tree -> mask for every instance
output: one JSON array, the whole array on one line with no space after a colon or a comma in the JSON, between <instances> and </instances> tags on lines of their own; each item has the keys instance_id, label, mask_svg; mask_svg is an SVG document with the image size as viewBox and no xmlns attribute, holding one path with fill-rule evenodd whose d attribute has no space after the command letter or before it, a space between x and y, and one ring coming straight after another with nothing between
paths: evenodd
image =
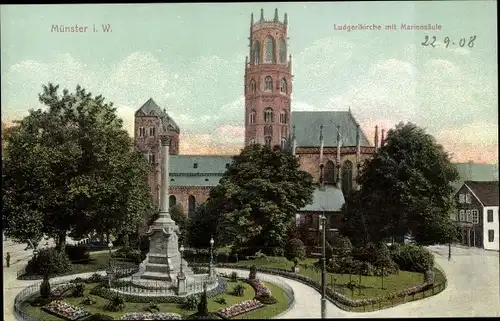
<instances>
[{"instance_id":1,"label":"tree","mask_svg":"<svg viewBox=\"0 0 500 321\"><path fill-rule=\"evenodd\" d=\"M375 262L375 266L381 269L381 288L384 289L384 278L385 270L393 265L392 258L391 260L390 252L386 244L382 242L378 245L377 252L377 257Z\"/></svg>"},{"instance_id":2,"label":"tree","mask_svg":"<svg viewBox=\"0 0 500 321\"><path fill-rule=\"evenodd\" d=\"M182 204L179 203L171 207L169 211L172 219L174 220L179 227L179 241L183 243L186 237L186 230L188 222L188 219L184 212L182 205Z\"/></svg>"},{"instance_id":3,"label":"tree","mask_svg":"<svg viewBox=\"0 0 500 321\"><path fill-rule=\"evenodd\" d=\"M213 236L216 246L220 247L223 243L221 237L224 234L218 233L219 227L219 217L216 212L212 211L208 208L206 202L198 206L195 210L194 217L189 219L187 223L186 236L187 243L192 247L197 248L206 248L210 246L210 238Z\"/></svg>"},{"instance_id":4,"label":"tree","mask_svg":"<svg viewBox=\"0 0 500 321\"><path fill-rule=\"evenodd\" d=\"M444 232L451 223L450 212L455 211L452 198L453 188L451 183L458 179L459 175L455 167L451 164L449 156L431 135L427 134L424 130L411 123L405 124L401 123L389 131L385 145L378 149L373 158L366 161L358 178L361 189L348 198L344 207L345 227L344 233L352 238L355 243L377 242L392 237L401 237L410 232L418 243L429 244L442 241Z\"/></svg>"},{"instance_id":5,"label":"tree","mask_svg":"<svg viewBox=\"0 0 500 321\"><path fill-rule=\"evenodd\" d=\"M68 232L77 239L93 232L117 233L136 230L144 214L152 208L147 181L148 165L144 157L133 148L133 141L122 127L122 120L116 116L116 109L101 96L94 97L78 85L74 93L64 90L61 95L58 86L47 84L39 96L39 101L47 106L47 110L31 110L29 115L8 131L6 152L2 165L2 218L5 225L6 235L20 241L34 240L38 242L44 234L55 239L59 249L63 250Z\"/></svg>"},{"instance_id":6,"label":"tree","mask_svg":"<svg viewBox=\"0 0 500 321\"><path fill-rule=\"evenodd\" d=\"M255 144L246 147L233 161L220 181L219 185L211 190L207 205L212 211L220 215L219 225L225 236L224 238L228 244L233 243L237 246L261 247L265 249L272 248L283 248L287 235L287 230L291 221L295 219L295 212L312 201L313 187L311 175L299 169L300 165L296 157L289 152L278 149L270 149L264 146Z\"/></svg>"},{"instance_id":7,"label":"tree","mask_svg":"<svg viewBox=\"0 0 500 321\"><path fill-rule=\"evenodd\" d=\"M304 259L306 257L306 253L304 243L299 239L294 238L289 240L288 241L285 246L284 251L284 255L289 261L293 261L296 257L299 261L300 260Z\"/></svg>"}]
</instances>

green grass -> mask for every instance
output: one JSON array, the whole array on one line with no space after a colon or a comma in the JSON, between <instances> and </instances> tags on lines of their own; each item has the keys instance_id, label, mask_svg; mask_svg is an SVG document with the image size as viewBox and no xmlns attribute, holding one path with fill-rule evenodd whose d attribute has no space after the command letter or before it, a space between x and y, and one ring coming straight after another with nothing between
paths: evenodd
<instances>
[{"instance_id":1,"label":"green grass","mask_svg":"<svg viewBox=\"0 0 500 321\"><path fill-rule=\"evenodd\" d=\"M126 312L145 312L149 304L145 303L134 303L126 302L124 311L117 312L110 312L104 309L109 300L93 295L89 295L89 291L98 284L85 284L85 297L89 296L97 302L92 305L86 305L82 304L83 298L74 298L68 297L64 299L65 302L79 307L92 314L100 313L108 315L116 319L121 318ZM243 282L228 282L228 288L224 294L219 296L208 299L208 308L209 312L213 312L240 302L253 299L255 292L251 286ZM271 283L265 283L279 302L273 305L269 305L242 315L237 317L240 319L270 318L284 311L287 307L287 301L284 290ZM45 321L63 320L45 312L39 307L35 307L30 304L31 300L22 303L22 310L29 315ZM190 311L183 309L181 305L172 303L159 303L160 312L164 312L177 313L183 316L187 316L196 312L195 310ZM233 289L237 284L242 284L245 288L244 296L240 297L233 296L231 293ZM226 304L220 304L214 301L222 296L226 299Z\"/></svg>"},{"instance_id":2,"label":"green grass","mask_svg":"<svg viewBox=\"0 0 500 321\"><path fill-rule=\"evenodd\" d=\"M344 294L354 299L361 299L381 297L394 292L418 285L423 284L423 273L410 272L406 271L401 271L397 274L384 277L384 289L381 288L381 278L377 276L361 276L361 280L362 288L360 292L357 288L352 292L345 287L351 280L359 282L359 276L355 275L327 273L327 285L332 288L335 282L335 290ZM274 268L279 268L291 270L293 263L282 257L264 257L251 260L245 260L235 263L236 265L247 266L255 264L257 267ZM321 271L312 267L312 264L319 260L316 258L307 258L299 263L299 274L309 277L315 281L321 284Z\"/></svg>"}]
</instances>

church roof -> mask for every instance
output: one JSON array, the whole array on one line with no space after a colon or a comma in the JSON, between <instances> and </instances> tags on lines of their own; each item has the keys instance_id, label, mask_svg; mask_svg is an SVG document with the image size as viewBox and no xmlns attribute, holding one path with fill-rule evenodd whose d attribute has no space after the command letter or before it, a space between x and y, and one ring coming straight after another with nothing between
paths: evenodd
<instances>
[{"instance_id":1,"label":"church roof","mask_svg":"<svg viewBox=\"0 0 500 321\"><path fill-rule=\"evenodd\" d=\"M222 175L192 176L187 176L181 175L183 176L171 176L169 185L172 187L187 187L191 186L196 187L214 187L218 185Z\"/></svg>"},{"instance_id":2,"label":"church roof","mask_svg":"<svg viewBox=\"0 0 500 321\"><path fill-rule=\"evenodd\" d=\"M341 138L342 146L356 146L357 123L350 111L296 111L292 113L292 125L296 126L295 131L297 147L320 147L320 126L323 125L324 147L337 147L337 126L340 126ZM372 146L363 131L360 129L360 140L361 146Z\"/></svg>"},{"instance_id":3,"label":"church roof","mask_svg":"<svg viewBox=\"0 0 500 321\"><path fill-rule=\"evenodd\" d=\"M171 130L175 131L179 134L180 130L178 126L175 122L167 113L165 109L162 110L152 98L150 98L136 111L135 116L141 116L141 111L143 114L143 116L156 116L161 118L164 129L169 129L171 126Z\"/></svg>"},{"instance_id":4,"label":"church roof","mask_svg":"<svg viewBox=\"0 0 500 321\"><path fill-rule=\"evenodd\" d=\"M341 190L335 187L331 186L326 186L323 188L315 188L313 196L313 202L307 205L303 208L298 211L302 212L336 212L340 211L342 207L345 202L344 196Z\"/></svg>"},{"instance_id":5,"label":"church roof","mask_svg":"<svg viewBox=\"0 0 500 321\"><path fill-rule=\"evenodd\" d=\"M232 163L232 156L218 155L170 155L169 160L170 176L185 175L187 176L209 174L215 175L216 174L222 175L226 170L226 166Z\"/></svg>"}]
</instances>

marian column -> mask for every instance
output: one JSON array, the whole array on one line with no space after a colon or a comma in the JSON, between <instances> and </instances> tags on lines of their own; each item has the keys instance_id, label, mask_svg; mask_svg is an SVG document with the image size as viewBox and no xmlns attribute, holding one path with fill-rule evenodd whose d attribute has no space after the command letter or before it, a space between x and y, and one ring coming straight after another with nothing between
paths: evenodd
<instances>
[{"instance_id":1,"label":"marian column","mask_svg":"<svg viewBox=\"0 0 500 321\"><path fill-rule=\"evenodd\" d=\"M160 220L162 217L167 220L170 219L169 208L169 194L168 196L169 188L169 149L171 141L170 137L166 135L160 135L161 143L161 152L163 157L162 161L161 176L160 201Z\"/></svg>"}]
</instances>

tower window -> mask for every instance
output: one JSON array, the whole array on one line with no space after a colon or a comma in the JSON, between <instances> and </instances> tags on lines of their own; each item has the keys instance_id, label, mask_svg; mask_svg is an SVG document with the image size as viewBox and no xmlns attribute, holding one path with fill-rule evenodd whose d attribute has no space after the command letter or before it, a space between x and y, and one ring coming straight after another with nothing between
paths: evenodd
<instances>
[{"instance_id":1,"label":"tower window","mask_svg":"<svg viewBox=\"0 0 500 321\"><path fill-rule=\"evenodd\" d=\"M145 127L139 127L139 137L143 137L146 136L146 132Z\"/></svg>"},{"instance_id":2,"label":"tower window","mask_svg":"<svg viewBox=\"0 0 500 321\"><path fill-rule=\"evenodd\" d=\"M264 91L272 91L272 80L271 76L267 76L266 78L265 76L264 85Z\"/></svg>"},{"instance_id":3,"label":"tower window","mask_svg":"<svg viewBox=\"0 0 500 321\"><path fill-rule=\"evenodd\" d=\"M256 119L256 111L254 110L253 109L250 113L249 117L249 121L251 124L255 123Z\"/></svg>"},{"instance_id":4,"label":"tower window","mask_svg":"<svg viewBox=\"0 0 500 321\"><path fill-rule=\"evenodd\" d=\"M198 168L198 163L195 162L193 165L193 168Z\"/></svg>"},{"instance_id":5,"label":"tower window","mask_svg":"<svg viewBox=\"0 0 500 321\"><path fill-rule=\"evenodd\" d=\"M148 160L150 164L155 164L155 154L150 153L148 156Z\"/></svg>"},{"instance_id":6,"label":"tower window","mask_svg":"<svg viewBox=\"0 0 500 321\"><path fill-rule=\"evenodd\" d=\"M256 92L256 85L255 80L252 79L250 82L250 91L252 94Z\"/></svg>"},{"instance_id":7,"label":"tower window","mask_svg":"<svg viewBox=\"0 0 500 321\"><path fill-rule=\"evenodd\" d=\"M270 107L266 107L264 111L264 121L267 123L273 122L273 111Z\"/></svg>"},{"instance_id":8,"label":"tower window","mask_svg":"<svg viewBox=\"0 0 500 321\"><path fill-rule=\"evenodd\" d=\"M280 114L280 123L283 124L287 124L287 117L288 119L286 111L282 111Z\"/></svg>"},{"instance_id":9,"label":"tower window","mask_svg":"<svg viewBox=\"0 0 500 321\"><path fill-rule=\"evenodd\" d=\"M284 137L288 137L288 128L285 126L282 127L281 136Z\"/></svg>"},{"instance_id":10,"label":"tower window","mask_svg":"<svg viewBox=\"0 0 500 321\"><path fill-rule=\"evenodd\" d=\"M284 39L280 39L279 42L279 61L281 64L285 64L286 62L286 58L287 52L286 54L287 48L286 47L286 43Z\"/></svg>"},{"instance_id":11,"label":"tower window","mask_svg":"<svg viewBox=\"0 0 500 321\"><path fill-rule=\"evenodd\" d=\"M271 147L271 144L272 138L268 136L266 136L264 140L265 140L265 146L269 148Z\"/></svg>"},{"instance_id":12,"label":"tower window","mask_svg":"<svg viewBox=\"0 0 500 321\"><path fill-rule=\"evenodd\" d=\"M260 63L260 51L261 53L260 45L260 41L256 40L255 40L253 44L253 50L252 52L254 64L257 65Z\"/></svg>"},{"instance_id":13,"label":"tower window","mask_svg":"<svg viewBox=\"0 0 500 321\"><path fill-rule=\"evenodd\" d=\"M255 144L255 139L253 138L252 139L251 138L249 142L251 145Z\"/></svg>"},{"instance_id":14,"label":"tower window","mask_svg":"<svg viewBox=\"0 0 500 321\"><path fill-rule=\"evenodd\" d=\"M149 130L149 136L155 136L156 132L155 133L156 128L154 127L150 127Z\"/></svg>"},{"instance_id":15,"label":"tower window","mask_svg":"<svg viewBox=\"0 0 500 321\"><path fill-rule=\"evenodd\" d=\"M281 139L281 149L283 149L284 151L286 144L286 139L287 138L283 137Z\"/></svg>"},{"instance_id":16,"label":"tower window","mask_svg":"<svg viewBox=\"0 0 500 321\"><path fill-rule=\"evenodd\" d=\"M267 136L272 136L272 126L265 126L264 129L264 135Z\"/></svg>"},{"instance_id":17,"label":"tower window","mask_svg":"<svg viewBox=\"0 0 500 321\"><path fill-rule=\"evenodd\" d=\"M281 81L281 92L286 94L287 92L287 84L286 79L283 78Z\"/></svg>"},{"instance_id":18,"label":"tower window","mask_svg":"<svg viewBox=\"0 0 500 321\"><path fill-rule=\"evenodd\" d=\"M267 36L265 40L265 53L264 62L267 63L275 63L275 47L274 40L271 36Z\"/></svg>"}]
</instances>

